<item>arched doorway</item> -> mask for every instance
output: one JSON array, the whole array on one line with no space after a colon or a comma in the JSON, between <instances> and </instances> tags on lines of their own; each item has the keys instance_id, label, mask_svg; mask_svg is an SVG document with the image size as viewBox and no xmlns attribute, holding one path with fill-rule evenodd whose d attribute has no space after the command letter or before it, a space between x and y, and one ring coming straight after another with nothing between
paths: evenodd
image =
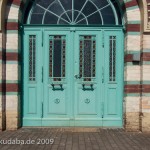
<instances>
[{"instance_id":1,"label":"arched doorway","mask_svg":"<svg viewBox=\"0 0 150 150\"><path fill-rule=\"evenodd\" d=\"M24 49L24 79L23 87L24 91L23 116L23 126L111 126L122 127L122 112L123 90L123 31L121 15L117 8L117 4L115 1L105 0L101 1L97 0L86 0L82 1L74 0L70 1L64 0L56 0L52 1L42 0L38 0L33 3L28 15L26 18L26 22L24 25L23 45Z\"/></svg>"}]
</instances>

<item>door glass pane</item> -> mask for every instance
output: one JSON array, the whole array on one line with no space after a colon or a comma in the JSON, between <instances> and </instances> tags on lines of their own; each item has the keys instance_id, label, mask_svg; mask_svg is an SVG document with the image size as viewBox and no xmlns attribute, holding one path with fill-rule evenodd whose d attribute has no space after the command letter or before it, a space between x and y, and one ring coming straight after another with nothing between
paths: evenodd
<instances>
[{"instance_id":1,"label":"door glass pane","mask_svg":"<svg viewBox=\"0 0 150 150\"><path fill-rule=\"evenodd\" d=\"M96 43L95 36L90 36L90 35L88 36L80 36L80 67L79 65L80 71L80 77L83 77L81 78L85 80L83 81L89 81L93 78L95 77L95 69L96 71L95 64L96 60L95 62L96 57L95 59L96 47Z\"/></svg>"},{"instance_id":2,"label":"door glass pane","mask_svg":"<svg viewBox=\"0 0 150 150\"><path fill-rule=\"evenodd\" d=\"M60 35L56 36L49 36L49 77L54 81L61 81L64 77L65 79L65 61L66 45L66 41L65 36L61 36Z\"/></svg>"},{"instance_id":3,"label":"door glass pane","mask_svg":"<svg viewBox=\"0 0 150 150\"><path fill-rule=\"evenodd\" d=\"M109 39L109 81L114 82L116 81L116 36L110 36Z\"/></svg>"},{"instance_id":4,"label":"door glass pane","mask_svg":"<svg viewBox=\"0 0 150 150\"><path fill-rule=\"evenodd\" d=\"M115 19L115 15L112 13L114 13L112 8L113 7L109 6L108 7L102 10L101 11L103 18L104 24L111 24L109 25L114 24L115 24L116 20Z\"/></svg>"},{"instance_id":5,"label":"door glass pane","mask_svg":"<svg viewBox=\"0 0 150 150\"><path fill-rule=\"evenodd\" d=\"M35 81L36 79L36 70L35 72L36 68L36 35L29 35L29 81Z\"/></svg>"}]
</instances>

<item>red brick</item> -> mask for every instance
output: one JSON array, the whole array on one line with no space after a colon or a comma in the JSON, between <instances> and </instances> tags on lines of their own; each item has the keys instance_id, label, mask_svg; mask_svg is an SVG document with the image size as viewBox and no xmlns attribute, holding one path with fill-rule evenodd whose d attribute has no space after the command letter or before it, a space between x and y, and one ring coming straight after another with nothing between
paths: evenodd
<instances>
[{"instance_id":1,"label":"red brick","mask_svg":"<svg viewBox=\"0 0 150 150\"><path fill-rule=\"evenodd\" d=\"M140 32L140 24L127 24L127 31L130 32Z\"/></svg>"},{"instance_id":2,"label":"red brick","mask_svg":"<svg viewBox=\"0 0 150 150\"><path fill-rule=\"evenodd\" d=\"M16 22L7 22L6 29L9 30L18 30L18 23Z\"/></svg>"},{"instance_id":3,"label":"red brick","mask_svg":"<svg viewBox=\"0 0 150 150\"><path fill-rule=\"evenodd\" d=\"M133 0L131 1L130 1L126 3L125 4L126 8L133 7L133 6L137 6L138 4L137 5L137 0Z\"/></svg>"},{"instance_id":4,"label":"red brick","mask_svg":"<svg viewBox=\"0 0 150 150\"><path fill-rule=\"evenodd\" d=\"M125 62L132 62L133 58L133 55L132 54L129 54L125 55L125 59L124 57Z\"/></svg>"}]
</instances>

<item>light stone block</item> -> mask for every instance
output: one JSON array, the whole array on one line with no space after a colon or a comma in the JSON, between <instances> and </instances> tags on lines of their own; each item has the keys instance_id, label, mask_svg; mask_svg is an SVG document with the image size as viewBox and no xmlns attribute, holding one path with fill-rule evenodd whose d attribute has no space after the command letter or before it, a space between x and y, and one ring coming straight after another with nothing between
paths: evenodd
<instances>
[{"instance_id":1,"label":"light stone block","mask_svg":"<svg viewBox=\"0 0 150 150\"><path fill-rule=\"evenodd\" d=\"M141 79L141 75L140 71L141 73L140 66L125 66L124 75L125 73L124 77L125 75L125 81L140 81Z\"/></svg>"},{"instance_id":2,"label":"light stone block","mask_svg":"<svg viewBox=\"0 0 150 150\"><path fill-rule=\"evenodd\" d=\"M150 65L143 65L143 80L150 80Z\"/></svg>"},{"instance_id":3,"label":"light stone block","mask_svg":"<svg viewBox=\"0 0 150 150\"><path fill-rule=\"evenodd\" d=\"M150 132L150 113L143 112L145 113L143 113L142 122L142 132Z\"/></svg>"},{"instance_id":4,"label":"light stone block","mask_svg":"<svg viewBox=\"0 0 150 150\"><path fill-rule=\"evenodd\" d=\"M140 21L141 20L141 16L139 8L135 8L137 9L131 9L127 10L126 15L127 13L127 21Z\"/></svg>"},{"instance_id":5,"label":"light stone block","mask_svg":"<svg viewBox=\"0 0 150 150\"><path fill-rule=\"evenodd\" d=\"M2 33L0 33L0 48L2 48Z\"/></svg>"},{"instance_id":6,"label":"light stone block","mask_svg":"<svg viewBox=\"0 0 150 150\"><path fill-rule=\"evenodd\" d=\"M140 110L140 97L127 97L125 98L126 104L126 112L128 113L139 112Z\"/></svg>"},{"instance_id":7,"label":"light stone block","mask_svg":"<svg viewBox=\"0 0 150 150\"><path fill-rule=\"evenodd\" d=\"M130 50L134 51L138 51L139 50L140 52L141 46L141 39L140 35L127 35L126 39L127 37L126 44L126 50L128 51L132 51Z\"/></svg>"},{"instance_id":8,"label":"light stone block","mask_svg":"<svg viewBox=\"0 0 150 150\"><path fill-rule=\"evenodd\" d=\"M19 9L19 8L11 6L12 7L8 6L7 7L7 14L8 12L7 16L8 14L8 19L16 19L17 21L18 17L19 11L18 13Z\"/></svg>"},{"instance_id":9,"label":"light stone block","mask_svg":"<svg viewBox=\"0 0 150 150\"><path fill-rule=\"evenodd\" d=\"M140 123L139 120L139 112L133 112L131 113L127 112L125 116L125 123L126 121L125 127L126 131L133 131L131 132L135 131L139 131L140 124L138 123Z\"/></svg>"},{"instance_id":10,"label":"light stone block","mask_svg":"<svg viewBox=\"0 0 150 150\"><path fill-rule=\"evenodd\" d=\"M0 63L0 80L2 80L2 63Z\"/></svg>"},{"instance_id":11,"label":"light stone block","mask_svg":"<svg viewBox=\"0 0 150 150\"><path fill-rule=\"evenodd\" d=\"M6 130L16 130L18 127L18 118L11 118L7 117L6 120Z\"/></svg>"},{"instance_id":12,"label":"light stone block","mask_svg":"<svg viewBox=\"0 0 150 150\"><path fill-rule=\"evenodd\" d=\"M142 43L143 49L150 49L150 35L143 35L143 43L142 41L143 45Z\"/></svg>"},{"instance_id":13,"label":"light stone block","mask_svg":"<svg viewBox=\"0 0 150 150\"><path fill-rule=\"evenodd\" d=\"M18 64L7 64L6 67L6 80L14 80L14 81L18 80Z\"/></svg>"},{"instance_id":14,"label":"light stone block","mask_svg":"<svg viewBox=\"0 0 150 150\"><path fill-rule=\"evenodd\" d=\"M13 115L12 112L13 111L17 113L18 109L18 96L14 95L7 95L6 98L6 112L7 114L11 111L10 115Z\"/></svg>"},{"instance_id":15,"label":"light stone block","mask_svg":"<svg viewBox=\"0 0 150 150\"><path fill-rule=\"evenodd\" d=\"M18 47L18 35L14 33L15 34L10 33L12 34L7 34L7 37L6 48L12 50L12 49L16 49L17 51Z\"/></svg>"},{"instance_id":16,"label":"light stone block","mask_svg":"<svg viewBox=\"0 0 150 150\"><path fill-rule=\"evenodd\" d=\"M0 95L0 114L2 110L2 95Z\"/></svg>"},{"instance_id":17,"label":"light stone block","mask_svg":"<svg viewBox=\"0 0 150 150\"><path fill-rule=\"evenodd\" d=\"M142 112L145 113L150 113L150 97L142 97Z\"/></svg>"}]
</instances>

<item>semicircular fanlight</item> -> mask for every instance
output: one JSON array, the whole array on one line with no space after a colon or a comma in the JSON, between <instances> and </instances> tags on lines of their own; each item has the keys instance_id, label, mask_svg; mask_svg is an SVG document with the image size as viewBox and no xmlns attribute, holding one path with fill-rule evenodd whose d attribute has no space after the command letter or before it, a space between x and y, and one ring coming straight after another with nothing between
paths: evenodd
<instances>
[{"instance_id":1,"label":"semicircular fanlight","mask_svg":"<svg viewBox=\"0 0 150 150\"><path fill-rule=\"evenodd\" d=\"M116 6L116 1L106 0L34 0L33 5L29 15L27 23L30 24L45 24L66 25L115 25L121 24L121 18L118 9L117 12L115 8Z\"/></svg>"}]
</instances>

